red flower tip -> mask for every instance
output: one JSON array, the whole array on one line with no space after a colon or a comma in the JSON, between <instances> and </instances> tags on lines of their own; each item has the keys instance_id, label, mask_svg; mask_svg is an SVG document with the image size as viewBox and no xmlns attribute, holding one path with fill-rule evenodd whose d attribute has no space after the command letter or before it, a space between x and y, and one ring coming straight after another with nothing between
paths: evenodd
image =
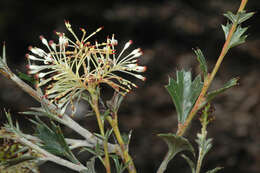
<instances>
[{"instance_id":1,"label":"red flower tip","mask_svg":"<svg viewBox=\"0 0 260 173\"><path fill-rule=\"evenodd\" d=\"M43 40L45 38L43 37L45 36L41 35L39 36L40 40Z\"/></svg>"},{"instance_id":2,"label":"red flower tip","mask_svg":"<svg viewBox=\"0 0 260 173\"><path fill-rule=\"evenodd\" d=\"M144 76L143 81L146 81L146 77L145 78Z\"/></svg>"},{"instance_id":3,"label":"red flower tip","mask_svg":"<svg viewBox=\"0 0 260 173\"><path fill-rule=\"evenodd\" d=\"M29 58L29 54L27 54L24 56L28 59Z\"/></svg>"},{"instance_id":4,"label":"red flower tip","mask_svg":"<svg viewBox=\"0 0 260 173\"><path fill-rule=\"evenodd\" d=\"M131 40L129 40L129 43L132 44L134 42Z\"/></svg>"},{"instance_id":5,"label":"red flower tip","mask_svg":"<svg viewBox=\"0 0 260 173\"><path fill-rule=\"evenodd\" d=\"M32 48L32 46L29 46L28 49L30 52Z\"/></svg>"},{"instance_id":6,"label":"red flower tip","mask_svg":"<svg viewBox=\"0 0 260 173\"><path fill-rule=\"evenodd\" d=\"M38 80L39 79L39 75L37 73L36 75L35 73L34 78Z\"/></svg>"},{"instance_id":7,"label":"red flower tip","mask_svg":"<svg viewBox=\"0 0 260 173\"><path fill-rule=\"evenodd\" d=\"M144 71L142 72L145 72L147 70L147 66L144 66Z\"/></svg>"},{"instance_id":8,"label":"red flower tip","mask_svg":"<svg viewBox=\"0 0 260 173\"><path fill-rule=\"evenodd\" d=\"M69 21L65 19L64 18L64 23L67 24L69 23Z\"/></svg>"},{"instance_id":9,"label":"red flower tip","mask_svg":"<svg viewBox=\"0 0 260 173\"><path fill-rule=\"evenodd\" d=\"M49 41L49 45L52 45L54 42L55 41L51 40Z\"/></svg>"},{"instance_id":10,"label":"red flower tip","mask_svg":"<svg viewBox=\"0 0 260 173\"><path fill-rule=\"evenodd\" d=\"M27 63L26 68L29 69L30 67L29 63L28 65Z\"/></svg>"}]
</instances>

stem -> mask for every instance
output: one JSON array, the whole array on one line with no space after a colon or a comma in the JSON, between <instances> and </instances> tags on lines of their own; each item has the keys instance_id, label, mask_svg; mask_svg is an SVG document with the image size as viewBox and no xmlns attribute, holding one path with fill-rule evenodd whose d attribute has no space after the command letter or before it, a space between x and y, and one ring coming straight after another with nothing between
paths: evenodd
<instances>
[{"instance_id":1,"label":"stem","mask_svg":"<svg viewBox=\"0 0 260 173\"><path fill-rule=\"evenodd\" d=\"M212 72L205 80L204 85L200 94L193 108L189 114L185 122L179 126L177 133L178 136L183 136L187 129L193 118L196 114L199 109L200 104L204 101L204 97L206 94L219 68L225 56L229 49L229 45L232 37L237 27L237 23L233 23L226 40L224 44L221 52L216 63ZM241 0L241 3L239 8L238 11L239 12L243 11L248 0Z\"/></svg>"},{"instance_id":2,"label":"stem","mask_svg":"<svg viewBox=\"0 0 260 173\"><path fill-rule=\"evenodd\" d=\"M107 173L111 173L110 163L109 158L108 148L108 144L107 140L105 136L104 125L102 122L100 112L98 106L98 99L97 95L92 93L91 95L92 101L92 105L91 103L92 108L94 111L96 115L97 120L101 135L104 137L103 146L104 148L105 160L104 162L106 170Z\"/></svg>"},{"instance_id":3,"label":"stem","mask_svg":"<svg viewBox=\"0 0 260 173\"><path fill-rule=\"evenodd\" d=\"M204 145L207 133L206 129L207 123L207 112L206 115L203 115L202 126L201 132L203 139L202 138L203 142L203 146ZM196 168L196 173L200 173L200 171L202 163L203 158L203 154L204 150L203 152L203 147L200 147L199 151L199 155Z\"/></svg>"},{"instance_id":4,"label":"stem","mask_svg":"<svg viewBox=\"0 0 260 173\"><path fill-rule=\"evenodd\" d=\"M128 164L128 169L129 173L136 173L136 169L133 161L131 157L128 152L128 149L127 149L125 144L122 138L118 125L118 118L117 113L114 113L113 118L115 119L113 119L110 117L111 116L107 117L107 119L113 129L115 135L121 149L123 153L123 157L122 159L125 164Z\"/></svg>"},{"instance_id":5,"label":"stem","mask_svg":"<svg viewBox=\"0 0 260 173\"><path fill-rule=\"evenodd\" d=\"M19 87L31 96L36 100L42 104L46 105L51 111L53 113L57 115L59 111L54 104L50 103L47 99L44 99L41 93L36 91L30 86L26 83L24 82L11 71L8 68L7 72L0 69L0 73L4 75L3 76L12 81ZM79 125L79 124L66 114L65 113L62 117L58 117L54 119L59 122L72 129L83 137L85 138L86 144L88 143L94 147L95 147L98 142L99 144L103 143L100 139L96 138L93 134L86 129ZM121 153L120 148L118 145L110 144L109 142L108 147L110 153Z\"/></svg>"},{"instance_id":6,"label":"stem","mask_svg":"<svg viewBox=\"0 0 260 173\"><path fill-rule=\"evenodd\" d=\"M75 164L69 161L63 159L52 154L41 148L37 145L31 142L25 138L21 136L19 136L15 139L18 141L25 145L26 145L35 150L43 155L43 159L46 160L51 161L58 164L66 167L79 172L82 171L87 170L87 168L81 164Z\"/></svg>"}]
</instances>

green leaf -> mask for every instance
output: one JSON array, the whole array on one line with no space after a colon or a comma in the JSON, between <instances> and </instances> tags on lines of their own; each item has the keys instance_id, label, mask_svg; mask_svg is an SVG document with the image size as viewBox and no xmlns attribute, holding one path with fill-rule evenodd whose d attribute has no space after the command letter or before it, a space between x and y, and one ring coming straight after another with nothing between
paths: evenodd
<instances>
[{"instance_id":1,"label":"green leaf","mask_svg":"<svg viewBox=\"0 0 260 173\"><path fill-rule=\"evenodd\" d=\"M207 76L208 72L206 60L201 50L199 49L194 49L194 51L197 57L198 62L199 60L200 65L200 69L202 70L204 76L204 80Z\"/></svg>"},{"instance_id":2,"label":"green leaf","mask_svg":"<svg viewBox=\"0 0 260 173\"><path fill-rule=\"evenodd\" d=\"M125 163L120 163L119 157L116 155L112 155L110 156L113 160L115 165L116 171L116 173L123 173L124 171L127 167L129 163L123 164Z\"/></svg>"},{"instance_id":3,"label":"green leaf","mask_svg":"<svg viewBox=\"0 0 260 173\"><path fill-rule=\"evenodd\" d=\"M237 27L235 32L233 34L229 44L229 48L231 48L240 44L244 43L246 38L247 38L247 35L242 35L247 31L248 27L242 28L239 24L238 27ZM222 24L222 28L223 30L225 35L225 39L227 39L227 37L232 26L232 24L228 23L225 25L227 26L223 25Z\"/></svg>"},{"instance_id":4,"label":"green leaf","mask_svg":"<svg viewBox=\"0 0 260 173\"><path fill-rule=\"evenodd\" d=\"M157 173L163 173L166 169L169 162L169 161L173 159L175 155L182 151L186 151L185 150L192 152L193 156L194 154L195 156L194 149L190 143L186 138L169 133L170 134L159 134L158 136L162 137L165 142L167 143L168 147L169 150L168 150L167 154L164 159L159 168Z\"/></svg>"},{"instance_id":5,"label":"green leaf","mask_svg":"<svg viewBox=\"0 0 260 173\"><path fill-rule=\"evenodd\" d=\"M233 78L227 82L222 88L212 91L207 94L205 103L202 105L204 105L210 101L217 96L225 91L230 88L238 85L238 82L239 78Z\"/></svg>"},{"instance_id":6,"label":"green leaf","mask_svg":"<svg viewBox=\"0 0 260 173\"><path fill-rule=\"evenodd\" d=\"M243 12L239 12L239 15L238 24L240 24L245 21L252 17L255 13L256 12L252 12L246 13L246 11L241 11Z\"/></svg>"},{"instance_id":7,"label":"green leaf","mask_svg":"<svg viewBox=\"0 0 260 173\"><path fill-rule=\"evenodd\" d=\"M213 140L212 138L206 139L205 138L201 133L198 133L197 135L197 139L195 140L199 146L199 150L201 151L201 155L202 159L203 160L205 156L212 147L212 140Z\"/></svg>"},{"instance_id":8,"label":"green leaf","mask_svg":"<svg viewBox=\"0 0 260 173\"><path fill-rule=\"evenodd\" d=\"M215 173L220 170L224 168L222 167L217 167L213 169L206 172L207 173Z\"/></svg>"},{"instance_id":9,"label":"green leaf","mask_svg":"<svg viewBox=\"0 0 260 173\"><path fill-rule=\"evenodd\" d=\"M189 165L191 169L191 172L194 173L195 173L195 165L193 161L185 155L184 154L180 155L186 160Z\"/></svg>"},{"instance_id":10,"label":"green leaf","mask_svg":"<svg viewBox=\"0 0 260 173\"><path fill-rule=\"evenodd\" d=\"M36 136L43 141L43 145L41 147L45 149L49 152L53 154L67 157L68 159L72 159L71 151L70 151L68 146L66 142L60 127L52 123L52 128L50 128L43 122L38 118L37 119L38 123L32 120L30 121L36 124L37 129L36 130Z\"/></svg>"},{"instance_id":11,"label":"green leaf","mask_svg":"<svg viewBox=\"0 0 260 173\"><path fill-rule=\"evenodd\" d=\"M252 17L254 14L254 12L246 13L246 11L242 11L237 13L236 15L229 11L223 15L228 18L232 23L240 24L245 21Z\"/></svg>"},{"instance_id":12,"label":"green leaf","mask_svg":"<svg viewBox=\"0 0 260 173\"><path fill-rule=\"evenodd\" d=\"M169 78L169 83L166 87L166 88L171 96L177 111L178 118L178 122L182 124L184 123L187 117L198 97L201 91L203 84L201 81L201 77L198 75L192 82L191 72L182 70L183 71L177 71L177 80L171 79L173 78Z\"/></svg>"},{"instance_id":13,"label":"green leaf","mask_svg":"<svg viewBox=\"0 0 260 173\"><path fill-rule=\"evenodd\" d=\"M35 85L37 81L35 78L30 75L28 75L24 73L18 71L18 76L19 78L32 84Z\"/></svg>"}]
</instances>

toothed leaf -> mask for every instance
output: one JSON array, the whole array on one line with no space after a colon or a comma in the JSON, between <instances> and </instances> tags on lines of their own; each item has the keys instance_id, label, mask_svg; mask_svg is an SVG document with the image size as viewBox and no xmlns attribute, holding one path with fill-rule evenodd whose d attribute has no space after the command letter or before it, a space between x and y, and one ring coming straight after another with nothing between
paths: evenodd
<instances>
[{"instance_id":1,"label":"toothed leaf","mask_svg":"<svg viewBox=\"0 0 260 173\"><path fill-rule=\"evenodd\" d=\"M227 82L222 88L209 92L206 97L206 103L207 103L213 99L218 95L222 93L228 89L230 88L238 85L238 82L239 78L233 78Z\"/></svg>"},{"instance_id":2,"label":"toothed leaf","mask_svg":"<svg viewBox=\"0 0 260 173\"><path fill-rule=\"evenodd\" d=\"M168 146L168 150L167 154L164 159L160 166L159 171L160 169L161 173L165 171L169 162L173 159L175 155L182 151L187 151L185 150L192 152L193 156L194 154L195 156L194 149L190 143L186 138L172 134L168 133L170 134L161 134L157 135L160 136L166 142Z\"/></svg>"},{"instance_id":3,"label":"toothed leaf","mask_svg":"<svg viewBox=\"0 0 260 173\"><path fill-rule=\"evenodd\" d=\"M242 11L236 14L236 15L229 11L223 15L228 18L232 23L240 24L245 21L252 17L254 14L254 12L246 13L246 11Z\"/></svg>"},{"instance_id":4,"label":"toothed leaf","mask_svg":"<svg viewBox=\"0 0 260 173\"><path fill-rule=\"evenodd\" d=\"M204 80L205 79L208 73L207 65L206 60L201 50L199 49L194 49L194 51L197 57L198 62L199 60L200 65L200 69L202 70L204 76Z\"/></svg>"},{"instance_id":5,"label":"toothed leaf","mask_svg":"<svg viewBox=\"0 0 260 173\"><path fill-rule=\"evenodd\" d=\"M182 70L183 71L177 71L177 80L173 79L174 78L169 78L169 83L166 87L166 88L171 96L177 111L178 118L178 122L182 124L184 123L187 117L198 97L201 91L203 84L201 81L201 76L197 76L192 82L191 72Z\"/></svg>"},{"instance_id":6,"label":"toothed leaf","mask_svg":"<svg viewBox=\"0 0 260 173\"><path fill-rule=\"evenodd\" d=\"M242 35L247 31L248 27L242 28L239 24L238 27L237 27L235 32L233 34L229 44L229 48L231 48L235 46L239 45L245 42L245 40L247 37L247 35ZM228 23L226 25L222 25L222 29L223 29L225 35L225 39L227 39L227 37L232 26L232 24Z\"/></svg>"},{"instance_id":7,"label":"toothed leaf","mask_svg":"<svg viewBox=\"0 0 260 173\"><path fill-rule=\"evenodd\" d=\"M68 146L64 138L61 128L53 123L52 124L51 128L50 128L43 122L37 118L37 120L38 122L31 120L37 127L36 132L36 136L43 141L43 145L41 147L45 149L49 152L56 155L64 156L70 158L70 151Z\"/></svg>"}]
</instances>

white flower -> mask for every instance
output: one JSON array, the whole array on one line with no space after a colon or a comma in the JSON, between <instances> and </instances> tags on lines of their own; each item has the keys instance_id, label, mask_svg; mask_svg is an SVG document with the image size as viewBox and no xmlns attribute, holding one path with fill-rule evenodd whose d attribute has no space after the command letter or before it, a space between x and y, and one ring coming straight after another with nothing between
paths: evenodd
<instances>
[{"instance_id":1,"label":"white flower","mask_svg":"<svg viewBox=\"0 0 260 173\"><path fill-rule=\"evenodd\" d=\"M67 106L69 103L73 104L73 100L79 98L84 91L92 91L90 90L97 87L102 83L106 83L114 89L124 95L125 93L130 91L133 87L137 87L137 85L122 77L119 71L133 76L144 81L146 78L139 74L145 71L146 67L137 64L139 57L143 54L140 48L134 50L130 53L126 55L124 53L130 46L133 42L131 40L126 43L122 51L118 54L115 52L115 47L118 43L113 34L111 38L108 37L105 42L100 43L96 42L93 44L88 41L90 37L91 37L104 28L102 27L98 28L95 32L87 36L85 29L81 28L82 33L82 37L79 39L72 29L69 22L65 20L65 26L72 35L72 39L68 37L63 33L55 32L58 36L58 45L52 40L48 42L42 35L40 39L45 46L46 50L30 46L29 49L32 53L25 56L34 63L28 64L29 74L35 74L35 77L39 79L38 87L46 87L45 96L58 106L57 107L62 109L61 115L65 111Z\"/></svg>"}]
</instances>

